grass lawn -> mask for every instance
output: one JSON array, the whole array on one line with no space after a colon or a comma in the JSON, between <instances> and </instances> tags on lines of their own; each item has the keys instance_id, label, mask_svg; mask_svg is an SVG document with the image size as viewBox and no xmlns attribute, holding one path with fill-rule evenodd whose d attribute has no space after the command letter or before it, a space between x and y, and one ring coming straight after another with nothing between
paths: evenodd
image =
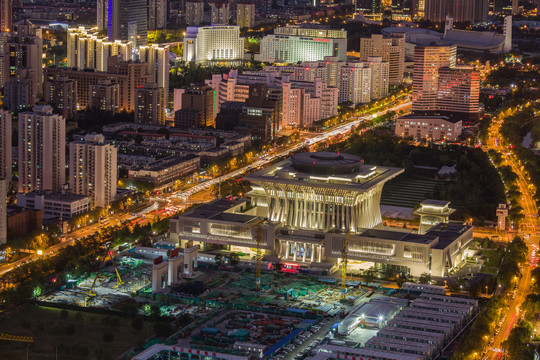
<instances>
[{"instance_id":1,"label":"grass lawn","mask_svg":"<svg viewBox=\"0 0 540 360\"><path fill-rule=\"evenodd\" d=\"M147 335L152 335L154 322L143 320L142 330L135 330L131 325L133 318L126 318L115 316L92 314L84 312L72 311L63 312L58 309L25 304L0 314L0 332L7 332L14 335L31 336L35 339L28 349L29 354L28 359L52 360L57 358L55 352L58 347L58 359L115 359L125 351L136 345L142 345ZM27 343L0 341L0 359L26 359Z\"/></svg>"}]
</instances>

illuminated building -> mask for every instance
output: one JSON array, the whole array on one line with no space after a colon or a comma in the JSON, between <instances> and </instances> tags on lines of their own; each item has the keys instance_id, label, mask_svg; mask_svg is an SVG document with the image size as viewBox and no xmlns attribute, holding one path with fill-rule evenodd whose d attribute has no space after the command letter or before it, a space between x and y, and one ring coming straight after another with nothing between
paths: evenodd
<instances>
[{"instance_id":1,"label":"illuminated building","mask_svg":"<svg viewBox=\"0 0 540 360\"><path fill-rule=\"evenodd\" d=\"M369 66L369 63L359 62L361 63L347 63L347 65L340 68L339 91L339 103L349 102L354 104L363 103L367 103L371 101L371 82L372 70Z\"/></svg>"},{"instance_id":2,"label":"illuminated building","mask_svg":"<svg viewBox=\"0 0 540 360\"><path fill-rule=\"evenodd\" d=\"M185 11L185 22L187 26L199 26L204 20L204 2L201 0L190 0L185 3L186 10Z\"/></svg>"},{"instance_id":3,"label":"illuminated building","mask_svg":"<svg viewBox=\"0 0 540 360\"><path fill-rule=\"evenodd\" d=\"M241 28L250 28L254 27L255 23L255 4L248 2L237 2L237 13L236 24Z\"/></svg>"},{"instance_id":4,"label":"illuminated building","mask_svg":"<svg viewBox=\"0 0 540 360\"><path fill-rule=\"evenodd\" d=\"M110 80L105 79L101 80L98 80L97 84L89 86L89 91L88 108L101 111L108 111L115 115L119 110L119 106L120 102L119 97L119 84L113 83Z\"/></svg>"},{"instance_id":5,"label":"illuminated building","mask_svg":"<svg viewBox=\"0 0 540 360\"><path fill-rule=\"evenodd\" d=\"M221 2L217 1L219 2L214 2L210 3L211 13L211 23L218 25L228 25L230 17L229 10L229 4L226 2Z\"/></svg>"},{"instance_id":6,"label":"illuminated building","mask_svg":"<svg viewBox=\"0 0 540 360\"><path fill-rule=\"evenodd\" d=\"M255 84L249 86L248 96L242 109L242 113L239 116L238 126L242 128L247 129L253 138L257 138L266 141L274 140L277 136L282 117L282 89L278 88L270 87L266 85Z\"/></svg>"},{"instance_id":7,"label":"illuminated building","mask_svg":"<svg viewBox=\"0 0 540 360\"><path fill-rule=\"evenodd\" d=\"M20 68L15 71L15 76L10 78L8 82L4 84L4 88L3 92L4 96L4 107L14 112L23 111L29 109L36 103L37 89L36 90L37 85L35 82L35 73L33 69L29 68Z\"/></svg>"},{"instance_id":8,"label":"illuminated building","mask_svg":"<svg viewBox=\"0 0 540 360\"><path fill-rule=\"evenodd\" d=\"M7 241L7 195L9 180L0 178L0 244L5 244Z\"/></svg>"},{"instance_id":9,"label":"illuminated building","mask_svg":"<svg viewBox=\"0 0 540 360\"><path fill-rule=\"evenodd\" d=\"M60 193L65 182L65 120L61 115L53 114L53 108L48 105L35 105L32 112L19 112L18 152L19 193L25 193L36 190L46 190Z\"/></svg>"},{"instance_id":10,"label":"illuminated building","mask_svg":"<svg viewBox=\"0 0 540 360\"><path fill-rule=\"evenodd\" d=\"M97 16L97 28L100 30L105 30L107 29L108 19L108 10L109 0L97 0L96 8Z\"/></svg>"},{"instance_id":11,"label":"illuminated building","mask_svg":"<svg viewBox=\"0 0 540 360\"><path fill-rule=\"evenodd\" d=\"M147 83L140 87L135 88L135 117L134 119L135 123L165 125L165 112L166 104L164 88L152 83Z\"/></svg>"},{"instance_id":12,"label":"illuminated building","mask_svg":"<svg viewBox=\"0 0 540 360\"><path fill-rule=\"evenodd\" d=\"M69 166L70 174L69 182L70 186L70 191L74 194L85 195L90 198L92 208L97 207L106 207L115 199L117 188L117 148L111 144L106 144L104 136L99 134L89 134L84 137L84 141L76 141L70 143L70 162Z\"/></svg>"},{"instance_id":13,"label":"illuminated building","mask_svg":"<svg viewBox=\"0 0 540 360\"><path fill-rule=\"evenodd\" d=\"M439 70L439 75L437 101L438 112L450 114L454 113L466 115L473 119L477 119L479 115L480 74L479 72L470 67L460 67L454 68L444 67Z\"/></svg>"},{"instance_id":14,"label":"illuminated building","mask_svg":"<svg viewBox=\"0 0 540 360\"><path fill-rule=\"evenodd\" d=\"M148 0L148 29L152 29L152 30L165 28L167 26L168 4L168 0Z\"/></svg>"},{"instance_id":15,"label":"illuminated building","mask_svg":"<svg viewBox=\"0 0 540 360\"><path fill-rule=\"evenodd\" d=\"M193 84L186 89L176 89L175 94L176 105L178 109L175 113L175 127L180 128L203 128L214 127L215 112L215 91L210 87L206 85L199 85Z\"/></svg>"},{"instance_id":16,"label":"illuminated building","mask_svg":"<svg viewBox=\"0 0 540 360\"><path fill-rule=\"evenodd\" d=\"M360 61L367 61L371 57L381 57L383 62L389 62L389 85L395 85L401 83L403 79L405 58L405 37L401 34L391 37L383 37L383 35L378 34L374 34L369 38L361 38L360 43Z\"/></svg>"},{"instance_id":17,"label":"illuminated building","mask_svg":"<svg viewBox=\"0 0 540 360\"><path fill-rule=\"evenodd\" d=\"M12 30L12 0L0 0L0 32L8 32Z\"/></svg>"},{"instance_id":18,"label":"illuminated building","mask_svg":"<svg viewBox=\"0 0 540 360\"><path fill-rule=\"evenodd\" d=\"M183 60L191 62L202 63L210 61L226 61L242 60L244 55L244 38L240 38L240 30L239 26L227 25L211 25L213 26L195 27L187 27L183 45Z\"/></svg>"},{"instance_id":19,"label":"illuminated building","mask_svg":"<svg viewBox=\"0 0 540 360\"><path fill-rule=\"evenodd\" d=\"M66 119L71 119L75 118L77 111L77 82L67 77L60 77L53 79L46 79L44 90L46 103L53 106L54 110Z\"/></svg>"},{"instance_id":20,"label":"illuminated building","mask_svg":"<svg viewBox=\"0 0 540 360\"><path fill-rule=\"evenodd\" d=\"M389 62L383 62L381 57L369 57L368 60L369 66L372 71L371 74L371 98L375 100L376 99L380 99L388 96L389 86Z\"/></svg>"},{"instance_id":21,"label":"illuminated building","mask_svg":"<svg viewBox=\"0 0 540 360\"><path fill-rule=\"evenodd\" d=\"M148 20L148 4L147 0L110 0L108 8L108 19L107 30L108 38L113 41L118 40L127 40L132 42L136 47L147 44Z\"/></svg>"},{"instance_id":22,"label":"illuminated building","mask_svg":"<svg viewBox=\"0 0 540 360\"><path fill-rule=\"evenodd\" d=\"M394 271L419 276L426 271L440 277L465 259L472 239L472 227L459 224L438 224L422 234L391 230L383 226L380 209L380 197L385 183L402 173L404 169L366 165L359 157L336 153L298 153L292 157L246 177L252 184L252 191L246 195L249 199L221 200L201 206L171 219L171 239L180 241L182 246L189 241L194 241L204 247L207 243L225 245L230 250L252 253L257 244L255 237L255 228L246 229L263 218L261 247L266 254L279 257L293 272L295 267L329 270L339 264L347 234L351 232L348 247L349 265L351 269L359 266L359 262L370 262L378 269L390 268Z\"/></svg>"},{"instance_id":23,"label":"illuminated building","mask_svg":"<svg viewBox=\"0 0 540 360\"><path fill-rule=\"evenodd\" d=\"M10 112L4 109L0 109L0 179L11 179L12 173L12 117Z\"/></svg>"},{"instance_id":24,"label":"illuminated building","mask_svg":"<svg viewBox=\"0 0 540 360\"><path fill-rule=\"evenodd\" d=\"M395 135L403 137L412 137L417 140L423 139L439 141L445 140L450 141L456 141L462 132L462 121L457 119L450 118L443 116L435 116L410 115L401 117L396 120Z\"/></svg>"},{"instance_id":25,"label":"illuminated building","mask_svg":"<svg viewBox=\"0 0 540 360\"><path fill-rule=\"evenodd\" d=\"M267 35L261 40L260 47L260 61L267 62L276 62L293 63L308 61L318 61L322 60L327 56L334 56L341 61L346 61L347 41L347 32L344 30L332 30L319 27L309 27L287 26L285 27L279 27L274 30L274 34Z\"/></svg>"},{"instance_id":26,"label":"illuminated building","mask_svg":"<svg viewBox=\"0 0 540 360\"><path fill-rule=\"evenodd\" d=\"M155 44L139 47L139 59L140 61L148 64L148 73L151 78L151 82L155 83L160 87L164 88L165 92L165 100L167 105L169 98L169 51L168 47Z\"/></svg>"}]
</instances>

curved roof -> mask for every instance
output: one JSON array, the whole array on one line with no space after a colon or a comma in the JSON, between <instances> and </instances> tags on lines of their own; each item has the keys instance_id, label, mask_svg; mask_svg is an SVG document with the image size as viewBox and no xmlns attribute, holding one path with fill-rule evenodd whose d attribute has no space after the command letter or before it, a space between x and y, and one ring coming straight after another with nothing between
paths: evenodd
<instances>
[{"instance_id":1,"label":"curved roof","mask_svg":"<svg viewBox=\"0 0 540 360\"><path fill-rule=\"evenodd\" d=\"M440 43L445 44L455 44L459 47L464 47L480 49L486 49L486 50L502 46L505 40L504 35L493 32L485 32L461 30L448 30L445 37L441 39Z\"/></svg>"},{"instance_id":2,"label":"curved roof","mask_svg":"<svg viewBox=\"0 0 540 360\"><path fill-rule=\"evenodd\" d=\"M298 153L291 157L292 166L297 170L309 173L326 174L349 174L359 171L364 160L354 155L330 152L311 152L307 153Z\"/></svg>"}]
</instances>

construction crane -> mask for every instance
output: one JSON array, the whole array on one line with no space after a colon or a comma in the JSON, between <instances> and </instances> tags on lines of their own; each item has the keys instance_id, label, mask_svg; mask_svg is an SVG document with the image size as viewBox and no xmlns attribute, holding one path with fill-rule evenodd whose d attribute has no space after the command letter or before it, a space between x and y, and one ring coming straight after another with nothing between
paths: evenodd
<instances>
[{"instance_id":1,"label":"construction crane","mask_svg":"<svg viewBox=\"0 0 540 360\"><path fill-rule=\"evenodd\" d=\"M232 235L236 235L242 232L247 231L253 228L256 228L256 241L257 245L256 252L256 290L258 293L261 289L261 264L262 256L261 247L263 234L263 230L261 225L266 221L265 217L264 219L260 219L256 222L241 230Z\"/></svg>"},{"instance_id":2,"label":"construction crane","mask_svg":"<svg viewBox=\"0 0 540 360\"><path fill-rule=\"evenodd\" d=\"M1 333L0 334L0 341L12 341L29 343L33 343L34 341L33 337L23 336L14 335L7 333L3 332Z\"/></svg>"},{"instance_id":3,"label":"construction crane","mask_svg":"<svg viewBox=\"0 0 540 360\"><path fill-rule=\"evenodd\" d=\"M118 287L124 283L121 278L115 263L112 255L112 251L110 251L110 245L107 245L106 249L106 253L102 258L102 259L98 268L98 272L95 277L91 287L87 294L88 297L95 297L98 295L97 294L94 290L95 285L102 265L109 256L111 260L114 267L117 278L117 282L115 286L112 288L116 288Z\"/></svg>"},{"instance_id":4,"label":"construction crane","mask_svg":"<svg viewBox=\"0 0 540 360\"><path fill-rule=\"evenodd\" d=\"M348 244L352 229L350 229L347 236L342 252L342 276L341 283L342 301L346 301L347 288L346 283L347 274L348 260Z\"/></svg>"}]
</instances>

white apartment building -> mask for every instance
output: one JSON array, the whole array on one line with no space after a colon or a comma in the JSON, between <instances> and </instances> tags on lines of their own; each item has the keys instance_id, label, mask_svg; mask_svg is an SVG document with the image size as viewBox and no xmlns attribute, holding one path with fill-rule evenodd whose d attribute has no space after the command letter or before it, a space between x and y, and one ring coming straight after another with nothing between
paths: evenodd
<instances>
[{"instance_id":1,"label":"white apartment building","mask_svg":"<svg viewBox=\"0 0 540 360\"><path fill-rule=\"evenodd\" d=\"M204 20L204 2L200 0L193 0L185 2L185 6L186 10L185 11L185 22L187 26L199 26Z\"/></svg>"},{"instance_id":2,"label":"white apartment building","mask_svg":"<svg viewBox=\"0 0 540 360\"><path fill-rule=\"evenodd\" d=\"M11 179L12 171L12 119L11 114L8 110L0 109L0 180L5 179Z\"/></svg>"},{"instance_id":3,"label":"white apartment building","mask_svg":"<svg viewBox=\"0 0 540 360\"><path fill-rule=\"evenodd\" d=\"M114 145L105 143L105 137L100 134L89 134L84 137L84 141L76 141L70 143L70 191L75 194L90 196L91 208L98 207L105 207L113 201L116 195L117 185L117 149Z\"/></svg>"},{"instance_id":4,"label":"white apartment building","mask_svg":"<svg viewBox=\"0 0 540 360\"><path fill-rule=\"evenodd\" d=\"M129 41L109 41L108 37L100 35L97 27L87 27L82 26L75 28L68 28L67 39L67 60L68 67L74 67L81 70L88 69L95 69L99 71L107 71L107 61L110 56L120 55L123 60L130 60L133 56L133 43Z\"/></svg>"},{"instance_id":5,"label":"white apartment building","mask_svg":"<svg viewBox=\"0 0 540 360\"><path fill-rule=\"evenodd\" d=\"M276 28L273 34L268 35L261 40L260 61L267 62L274 62L293 63L309 61L318 61L322 60L327 56L334 56L342 61L346 61L347 41L347 32L344 30L331 30L320 28L309 28L294 26L285 26L287 27Z\"/></svg>"},{"instance_id":6,"label":"white apartment building","mask_svg":"<svg viewBox=\"0 0 540 360\"><path fill-rule=\"evenodd\" d=\"M184 38L183 56L183 60L191 62L202 63L209 61L230 61L242 59L244 54L244 38L240 38L240 30L239 26L227 25L211 25L213 26L195 27L187 27L186 34Z\"/></svg>"},{"instance_id":7,"label":"white apartment building","mask_svg":"<svg viewBox=\"0 0 540 360\"><path fill-rule=\"evenodd\" d=\"M239 2L237 4L237 11L236 24L241 28L250 28L254 27L255 23L255 3Z\"/></svg>"},{"instance_id":8,"label":"white apartment building","mask_svg":"<svg viewBox=\"0 0 540 360\"><path fill-rule=\"evenodd\" d=\"M372 71L371 80L371 99L380 99L388 96L389 88L389 62L383 62L383 59L381 57L370 57L367 62Z\"/></svg>"},{"instance_id":9,"label":"white apartment building","mask_svg":"<svg viewBox=\"0 0 540 360\"><path fill-rule=\"evenodd\" d=\"M18 153L19 193L25 193L36 190L46 190L56 192L60 191L65 182L65 119L61 116L53 113L53 108L48 105L35 105L32 112L23 112L19 114Z\"/></svg>"},{"instance_id":10,"label":"white apartment building","mask_svg":"<svg viewBox=\"0 0 540 360\"><path fill-rule=\"evenodd\" d=\"M369 63L359 62L361 63L348 63L347 66L341 67L340 72L339 99L339 103L348 102L355 104L362 103L367 103L371 101L371 94L372 70L369 66Z\"/></svg>"}]
</instances>

